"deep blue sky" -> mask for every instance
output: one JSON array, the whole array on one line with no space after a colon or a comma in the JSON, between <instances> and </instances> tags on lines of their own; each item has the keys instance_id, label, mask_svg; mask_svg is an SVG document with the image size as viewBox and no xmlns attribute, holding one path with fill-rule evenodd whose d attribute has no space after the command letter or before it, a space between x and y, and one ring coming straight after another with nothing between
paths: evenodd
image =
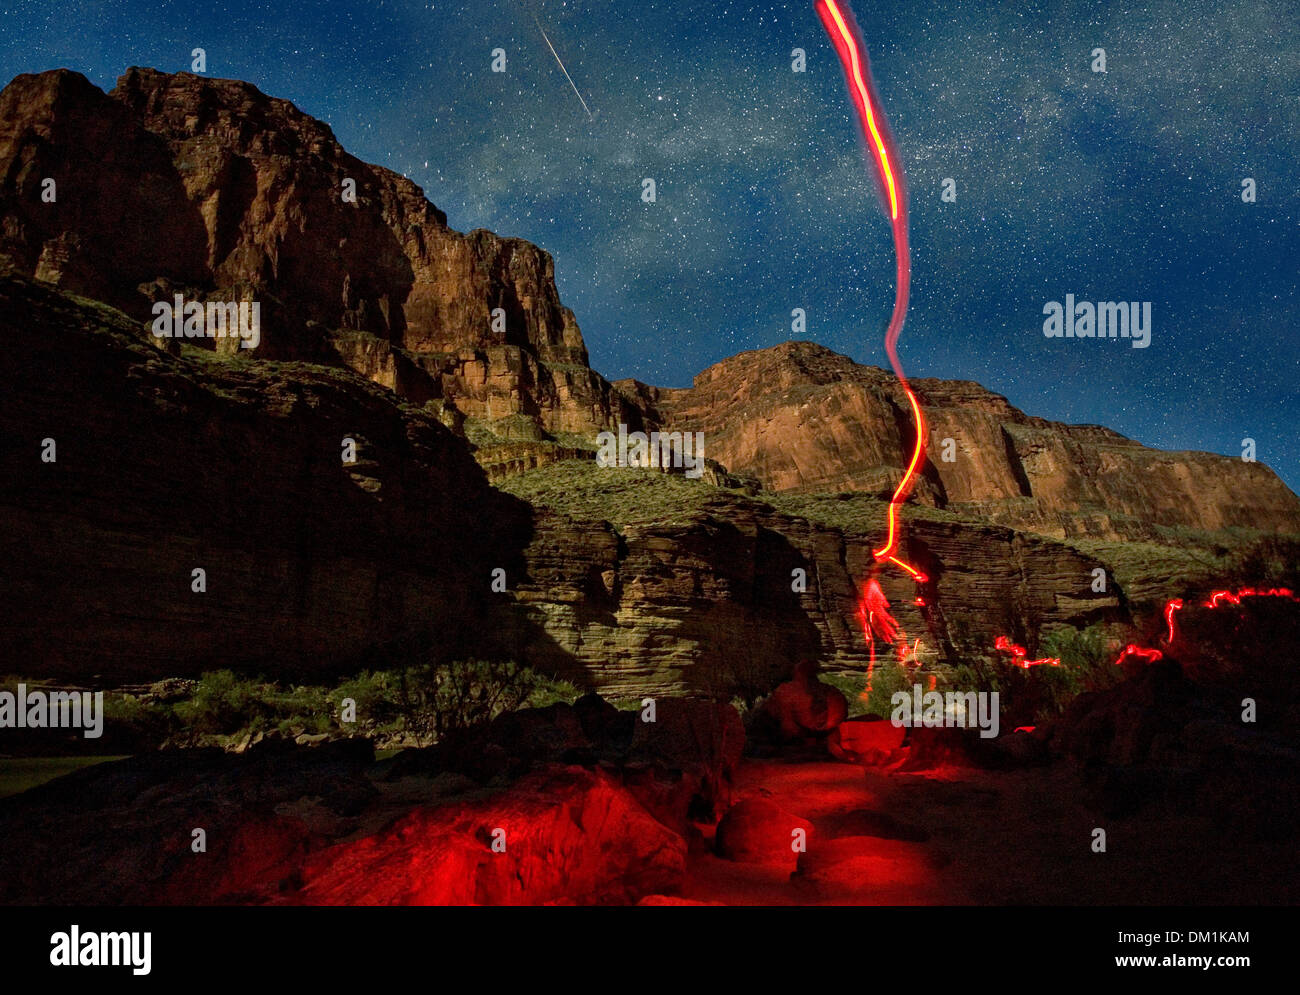
<instances>
[{"instance_id":1,"label":"deep blue sky","mask_svg":"<svg viewBox=\"0 0 1300 995\"><path fill-rule=\"evenodd\" d=\"M0 76L69 66L107 89L128 65L188 70L192 47L206 48L209 75L242 78L328 122L351 153L410 175L460 230L482 227L535 241L555 255L561 297L576 312L598 371L676 387L719 358L790 339L790 309L807 309L808 337L864 362L887 366L880 339L892 305L893 245L862 158L839 66L809 2L532 0L180 3L1 1ZM914 2L859 3L856 10L911 189L914 296L899 352L910 375L976 379L1034 415L1107 425L1151 445L1239 454L1244 436L1293 488L1300 486L1300 166L1300 8L1277 0L1168 0L1136 6L1087 2L931 5ZM1042 305L1072 292L1080 300L1152 301L1152 346L1044 338ZM589 122L529 14L535 11L594 113ZM1239 183L1248 175L1258 181L1258 204L1242 204ZM657 179L658 203L641 203L642 177ZM489 72L492 48L507 49L507 73ZM1090 72L1092 48L1105 47L1108 73ZM957 203L940 202L942 178L957 180ZM791 72L792 48L807 50L808 72Z\"/></svg>"}]
</instances>

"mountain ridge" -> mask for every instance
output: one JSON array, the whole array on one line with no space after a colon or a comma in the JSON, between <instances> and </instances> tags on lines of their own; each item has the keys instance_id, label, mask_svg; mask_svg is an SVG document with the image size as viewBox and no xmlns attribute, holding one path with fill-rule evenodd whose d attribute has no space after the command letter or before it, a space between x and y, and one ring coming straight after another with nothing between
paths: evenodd
<instances>
[{"instance_id":1,"label":"mountain ridge","mask_svg":"<svg viewBox=\"0 0 1300 995\"><path fill-rule=\"evenodd\" d=\"M603 429L704 431L707 455L733 474L774 491L891 493L912 446L910 414L894 376L802 339L740 353L701 370L689 388L660 388L630 380L609 381L593 368L576 317L559 299L552 256L531 243L481 230L458 233L412 180L348 154L327 124L245 82L131 67L107 94L70 69L17 77L0 95L0 251L18 271L112 305L143 323L155 302L177 295L199 300L262 300L263 330L253 357L342 365L393 391L471 440L494 480L582 453ZM1267 532L1300 533L1300 500L1266 466L1209 454L1152 450L1103 426L1071 426L1027 414L974 381L913 380L930 429L929 456L912 499L982 521L1063 537L1149 541L1172 529L1256 528ZM197 341L225 356L238 348L234 341ZM55 203L41 199L47 177L58 184Z\"/></svg>"}]
</instances>

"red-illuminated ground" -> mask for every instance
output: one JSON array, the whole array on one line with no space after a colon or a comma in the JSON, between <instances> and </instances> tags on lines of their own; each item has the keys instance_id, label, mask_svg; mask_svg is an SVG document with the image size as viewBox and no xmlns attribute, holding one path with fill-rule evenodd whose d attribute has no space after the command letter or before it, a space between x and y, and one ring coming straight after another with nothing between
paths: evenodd
<instances>
[{"instance_id":1,"label":"red-illuminated ground","mask_svg":"<svg viewBox=\"0 0 1300 995\"><path fill-rule=\"evenodd\" d=\"M654 724L588 694L574 703L508 713L462 740L376 762L369 742L355 738L309 747L270 740L239 755L213 750L161 750L84 769L0 803L0 903L39 904L53 894L87 904L933 904L1289 904L1300 900L1300 878L1293 873L1300 800L1291 787L1300 779L1300 678L1286 648L1300 643L1300 606L1283 588L1235 589L1184 598L1174 645L1157 660L1128 667L1118 684L1077 696L1033 729L983 739L973 730L899 728L884 720L844 719L844 699L807 665L751 713L748 731L734 708L721 702L662 698ZM191 849L193 826L207 829L207 851ZM794 828L806 834L803 853L791 848ZM1105 853L1092 849L1097 828L1106 831Z\"/></svg>"},{"instance_id":2,"label":"red-illuminated ground","mask_svg":"<svg viewBox=\"0 0 1300 995\"><path fill-rule=\"evenodd\" d=\"M824 762L747 761L739 771L737 791L764 797L814 822L811 851L833 851L808 874L793 874L780 867L733 863L701 850L689 854L682 897L697 901L749 905L841 904L1129 904L1133 902L1179 904L1249 901L1251 895L1276 894L1279 886L1268 867L1290 866L1293 859L1284 843L1253 843L1247 853L1232 853L1195 842L1220 838L1215 812L1154 813L1140 819L1102 820L1082 802L1077 776L1061 767L999 772L952 766L913 774ZM930 836L921 842L866 835L864 828L878 832L918 830ZM1110 843L1105 855L1090 851L1091 833L1099 824L1108 828Z\"/></svg>"}]
</instances>

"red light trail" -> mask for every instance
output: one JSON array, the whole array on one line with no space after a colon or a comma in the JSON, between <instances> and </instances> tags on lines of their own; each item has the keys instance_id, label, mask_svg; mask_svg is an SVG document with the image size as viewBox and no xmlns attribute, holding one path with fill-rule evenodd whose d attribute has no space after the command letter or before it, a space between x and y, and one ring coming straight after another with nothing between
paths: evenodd
<instances>
[{"instance_id":1,"label":"red light trail","mask_svg":"<svg viewBox=\"0 0 1300 995\"><path fill-rule=\"evenodd\" d=\"M897 343L902 330L908 305L910 284L910 261L906 199L902 173L894 170L883 112L870 81L869 59L857 33L851 25L851 15L835 0L817 0L816 11L841 61L862 132L870 150L876 175L887 194L896 258L896 291L894 307L885 338L886 349L893 369L909 401L915 429L915 440L910 461L889 503L887 511L887 537L884 544L872 552L876 560L895 564L920 584L928 579L924 573L898 557L898 508L910 495L925 456L926 425L919 403L907 380L897 353Z\"/></svg>"},{"instance_id":2,"label":"red light trail","mask_svg":"<svg viewBox=\"0 0 1300 995\"><path fill-rule=\"evenodd\" d=\"M1235 592L1225 589L1212 592L1202 607L1213 610L1227 605L1240 606L1243 598L1260 598L1265 597L1280 598L1300 602L1292 589L1280 587L1261 589L1248 587L1240 588ZM1114 663L1121 666L1129 657L1135 657L1150 664L1162 659L1164 655L1159 649L1140 648L1134 644L1127 644ZM1172 646L1176 636L1175 614L1186 606L1183 598L1177 598L1168 601L1163 612L1167 627L1166 646Z\"/></svg>"},{"instance_id":3,"label":"red light trail","mask_svg":"<svg viewBox=\"0 0 1300 995\"><path fill-rule=\"evenodd\" d=\"M1152 648L1141 648L1134 644L1128 644L1121 651L1115 662L1117 666L1121 664L1130 657L1135 657L1147 663L1153 663L1163 658L1162 651Z\"/></svg>"},{"instance_id":4,"label":"red light trail","mask_svg":"<svg viewBox=\"0 0 1300 995\"><path fill-rule=\"evenodd\" d=\"M869 60L851 15L837 0L818 0L814 7L840 59L862 134L868 146L874 176L887 199L896 257L896 289L894 307L885 337L886 352L910 405L916 437L908 465L887 506L887 534L884 543L872 551L876 565L862 595L858 612L870 654L865 697L871 693L876 637L896 647L900 664L918 664L919 639L908 645L907 638L889 611L889 604L873 574L884 564L894 564L920 585L929 580L926 574L899 556L898 507L908 499L925 458L926 425L919 402L909 384L896 351L908 307L910 284L910 258L905 188L901 169L896 174L887 126L870 79ZM925 600L917 597L915 603L924 608Z\"/></svg>"},{"instance_id":5,"label":"red light trail","mask_svg":"<svg viewBox=\"0 0 1300 995\"><path fill-rule=\"evenodd\" d=\"M900 662L918 662L919 639L909 647L906 635L890 613L888 601L874 575L884 563L896 565L920 585L930 578L899 556L898 510L911 494L926 454L926 424L918 399L909 384L896 351L905 319L910 293L910 258L906 196L903 173L892 164L899 160L871 79L869 60L851 13L837 0L816 0L815 8L841 62L862 134L869 150L873 176L887 200L896 257L896 289L894 307L885 337L886 352L911 408L915 434L912 456L887 508L887 532L884 544L872 551L876 564L862 593L858 613L870 654L865 696L870 694L876 636L896 647ZM1242 597L1261 596L1284 597L1297 600L1289 588L1262 590L1247 588L1236 591L1215 591L1204 606L1213 609L1225 603L1239 605ZM995 642L995 650L1010 655L1013 665L1026 670L1040 665L1061 666L1059 658L1027 659L1027 650L1000 635ZM1130 644L1122 649L1116 665L1134 657L1151 663L1164 657L1163 651ZM1172 646L1176 635L1174 614L1185 606L1182 598L1169 601L1163 611L1168 630L1165 646ZM927 602L918 596L914 602L923 608Z\"/></svg>"},{"instance_id":6,"label":"red light trail","mask_svg":"<svg viewBox=\"0 0 1300 995\"><path fill-rule=\"evenodd\" d=\"M1164 614L1166 620L1168 631L1166 645L1172 645L1175 637L1175 626L1174 615L1176 611L1181 610L1184 606L1184 602L1182 598L1172 600L1167 603Z\"/></svg>"},{"instance_id":7,"label":"red light trail","mask_svg":"<svg viewBox=\"0 0 1300 995\"><path fill-rule=\"evenodd\" d=\"M1290 588L1273 588L1265 590L1250 588L1241 588L1235 594L1228 590L1217 591L1212 593L1204 606L1213 609L1221 606L1225 602L1234 605L1240 605L1242 597L1275 597L1288 599L1294 601L1298 600Z\"/></svg>"},{"instance_id":8,"label":"red light trail","mask_svg":"<svg viewBox=\"0 0 1300 995\"><path fill-rule=\"evenodd\" d=\"M1027 660L1027 650L1023 647L1013 643L1005 636L999 636L995 641L995 649L1011 655L1013 664L1022 669L1030 669L1031 667L1044 665L1061 666L1060 658L1043 658L1032 660Z\"/></svg>"}]
</instances>

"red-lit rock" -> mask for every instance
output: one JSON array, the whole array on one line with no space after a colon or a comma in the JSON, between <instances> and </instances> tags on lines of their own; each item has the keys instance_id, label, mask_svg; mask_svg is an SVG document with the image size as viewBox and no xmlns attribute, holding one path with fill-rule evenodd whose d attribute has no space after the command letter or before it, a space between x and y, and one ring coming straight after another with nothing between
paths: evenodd
<instances>
[{"instance_id":1,"label":"red-lit rock","mask_svg":"<svg viewBox=\"0 0 1300 995\"><path fill-rule=\"evenodd\" d=\"M856 763L878 764L888 762L895 751L901 748L906 730L887 720L869 717L860 717L845 721L832 731L827 740L828 750L834 757Z\"/></svg>"},{"instance_id":2,"label":"red-lit rock","mask_svg":"<svg viewBox=\"0 0 1300 995\"><path fill-rule=\"evenodd\" d=\"M816 663L805 661L799 664L792 679L777 686L761 708L760 721L766 727L768 732L783 741L788 742L825 734L836 728L847 717L847 701L842 693L817 679Z\"/></svg>"},{"instance_id":3,"label":"red-lit rock","mask_svg":"<svg viewBox=\"0 0 1300 995\"><path fill-rule=\"evenodd\" d=\"M277 817L268 818L252 817L247 822L224 832L214 827L205 840L208 851L196 854L191 850L191 836L188 830L166 848L180 856L171 858L176 870L153 901L164 905L190 905L200 902L216 904L262 904L291 880L294 869L303 859L314 835L300 819Z\"/></svg>"},{"instance_id":4,"label":"red-lit rock","mask_svg":"<svg viewBox=\"0 0 1300 995\"><path fill-rule=\"evenodd\" d=\"M630 903L647 894L678 890L685 870L686 840L652 817L627 789L605 772L565 766L531 774L499 795L415 811L378 834L329 848L309 859L303 874L305 884L295 899L306 904L389 905L471 904L517 905ZM495 830L504 830L505 852L494 852Z\"/></svg>"},{"instance_id":5,"label":"red-lit rock","mask_svg":"<svg viewBox=\"0 0 1300 995\"><path fill-rule=\"evenodd\" d=\"M894 887L922 883L934 873L923 849L914 843L883 839L873 836L848 836L834 839L820 839L811 844L806 852L798 857L797 878L810 882L827 894L865 890L877 887Z\"/></svg>"},{"instance_id":6,"label":"red-lit rock","mask_svg":"<svg viewBox=\"0 0 1300 995\"><path fill-rule=\"evenodd\" d=\"M803 830L805 842L813 835L812 822L787 812L774 803L762 798L750 798L739 802L729 810L717 827L716 850L720 856L737 862L776 865L787 865L793 870L799 860L799 851L792 846L796 840L795 830Z\"/></svg>"}]
</instances>

